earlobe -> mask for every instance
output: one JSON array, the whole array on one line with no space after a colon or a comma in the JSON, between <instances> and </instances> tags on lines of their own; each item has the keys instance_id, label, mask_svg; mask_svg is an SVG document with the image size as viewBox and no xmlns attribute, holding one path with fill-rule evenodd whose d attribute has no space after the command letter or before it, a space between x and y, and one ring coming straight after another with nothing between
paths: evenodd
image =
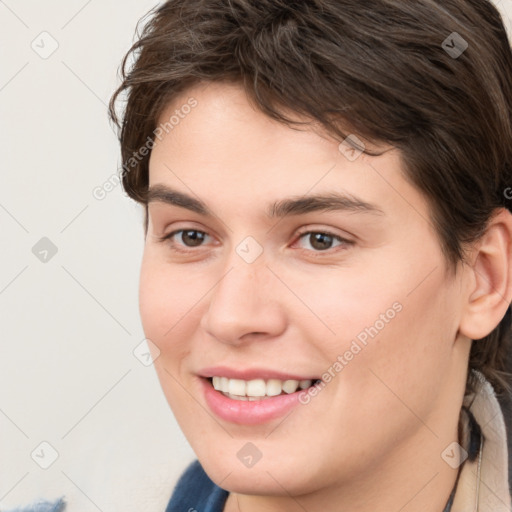
<instances>
[{"instance_id":1,"label":"earlobe","mask_svg":"<svg viewBox=\"0 0 512 512\"><path fill-rule=\"evenodd\" d=\"M512 299L512 213L501 207L491 219L485 232L476 244L471 266L465 270L468 272L468 283L467 296L459 330L470 339L477 340L487 336L502 320Z\"/></svg>"}]
</instances>

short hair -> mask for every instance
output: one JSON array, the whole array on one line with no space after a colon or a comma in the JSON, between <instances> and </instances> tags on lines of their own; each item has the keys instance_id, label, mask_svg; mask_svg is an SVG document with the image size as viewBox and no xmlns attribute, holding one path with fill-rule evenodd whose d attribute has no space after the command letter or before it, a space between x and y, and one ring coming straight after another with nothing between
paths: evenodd
<instances>
[{"instance_id":1,"label":"short hair","mask_svg":"<svg viewBox=\"0 0 512 512\"><path fill-rule=\"evenodd\" d=\"M139 23L148 18L141 34L137 23L137 39L123 59L120 68L122 81L109 102L109 117L117 127L121 147L123 188L131 198L145 205L145 232L148 228L146 193L149 181L149 154L140 155L140 149L153 140L162 111L177 96L200 82L226 81L241 84L253 106L270 117L291 127L305 124L287 115L287 111L317 122L340 141L352 133L378 144L383 142L400 150L405 178L424 195L430 207L430 218L450 270L455 270L458 262L465 260L466 249L481 237L497 208L511 209L512 161L512 51L500 12L487 0L253 0L169 0L151 10ZM510 349L511 307L491 334L472 344L468 368L481 371L499 395L511 392L512 380L507 368ZM121 121L114 107L121 93L126 93L126 107ZM468 378L465 392L474 390ZM134 61L128 70L129 57Z\"/></svg>"}]
</instances>

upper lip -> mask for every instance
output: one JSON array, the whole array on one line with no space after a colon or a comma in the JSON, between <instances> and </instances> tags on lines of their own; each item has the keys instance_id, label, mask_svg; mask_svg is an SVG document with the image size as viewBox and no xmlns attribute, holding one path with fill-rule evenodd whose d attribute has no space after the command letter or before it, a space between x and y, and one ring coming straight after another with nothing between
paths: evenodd
<instances>
[{"instance_id":1,"label":"upper lip","mask_svg":"<svg viewBox=\"0 0 512 512\"><path fill-rule=\"evenodd\" d=\"M265 368L259 368L237 369L224 366L216 366L214 367L208 367L201 369L197 374L202 377L209 378L214 376L225 377L232 379L251 380L258 379L262 379L266 380L271 379L277 379L282 381L291 380L317 380L319 377L315 377L285 373L281 371Z\"/></svg>"}]
</instances>

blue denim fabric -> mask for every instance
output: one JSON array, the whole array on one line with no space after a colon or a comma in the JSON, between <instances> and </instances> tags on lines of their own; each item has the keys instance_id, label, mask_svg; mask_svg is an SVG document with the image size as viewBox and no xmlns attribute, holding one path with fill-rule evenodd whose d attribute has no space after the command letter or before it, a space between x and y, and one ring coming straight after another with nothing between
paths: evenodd
<instances>
[{"instance_id":1,"label":"blue denim fabric","mask_svg":"<svg viewBox=\"0 0 512 512\"><path fill-rule=\"evenodd\" d=\"M175 487L169 503L166 508L165 512L222 512L228 496L229 492L219 487L213 483L204 471L198 460L196 460L189 465L181 476Z\"/></svg>"},{"instance_id":2,"label":"blue denim fabric","mask_svg":"<svg viewBox=\"0 0 512 512\"><path fill-rule=\"evenodd\" d=\"M12 509L7 510L4 512L62 512L66 509L66 504L63 498L61 498L54 502L44 501L40 501L31 505L24 507L19 507Z\"/></svg>"}]
</instances>

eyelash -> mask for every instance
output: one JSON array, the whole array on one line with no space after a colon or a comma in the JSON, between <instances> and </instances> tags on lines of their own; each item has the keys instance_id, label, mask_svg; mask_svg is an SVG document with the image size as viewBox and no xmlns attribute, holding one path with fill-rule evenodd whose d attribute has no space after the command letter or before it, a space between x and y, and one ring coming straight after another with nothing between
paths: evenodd
<instances>
[{"instance_id":1,"label":"eyelash","mask_svg":"<svg viewBox=\"0 0 512 512\"><path fill-rule=\"evenodd\" d=\"M188 254L195 252L194 248L182 249L176 248L176 244L170 240L177 234L189 231L200 233L209 236L206 232L196 229L182 228L171 232L168 234L158 238L158 242L168 242L171 249L179 253ZM342 246L350 246L354 245L354 242L346 239L328 231L317 231L311 230L298 233L297 241L306 235L317 234L326 235L340 242ZM311 252L317 255L328 254L332 254L333 250L331 247L330 249L320 250L301 249L304 251ZM346 250L347 247L343 247L337 250ZM338 252L335 248L333 252Z\"/></svg>"}]
</instances>

